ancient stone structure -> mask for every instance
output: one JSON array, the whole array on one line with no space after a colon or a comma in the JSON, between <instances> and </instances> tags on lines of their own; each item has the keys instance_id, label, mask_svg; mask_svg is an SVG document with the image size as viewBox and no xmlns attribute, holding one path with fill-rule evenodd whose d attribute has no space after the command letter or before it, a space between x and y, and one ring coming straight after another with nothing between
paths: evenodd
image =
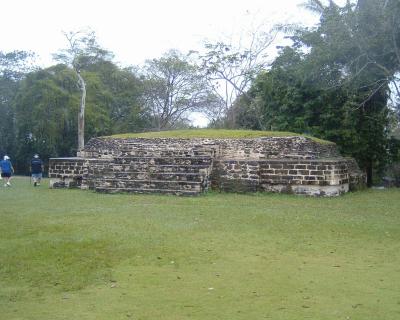
<instances>
[{"instance_id":1,"label":"ancient stone structure","mask_svg":"<svg viewBox=\"0 0 400 320\"><path fill-rule=\"evenodd\" d=\"M309 138L297 136L290 137L270 137L251 139L222 139L132 138L126 139L104 138L95 138L90 140L80 158L50 158L50 187L68 187L77 186L83 189L93 189L100 192L168 193L183 195L196 195L212 188L217 190L238 192L261 191L281 192L321 196L335 196L363 185L365 180L354 159L341 157L337 150L336 145L331 143L319 143Z\"/></svg>"}]
</instances>

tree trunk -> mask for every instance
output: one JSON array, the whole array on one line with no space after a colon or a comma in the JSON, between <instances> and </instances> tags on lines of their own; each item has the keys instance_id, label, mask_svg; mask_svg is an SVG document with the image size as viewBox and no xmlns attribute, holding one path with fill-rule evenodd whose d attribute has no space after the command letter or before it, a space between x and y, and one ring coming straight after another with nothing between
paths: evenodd
<instances>
[{"instance_id":1,"label":"tree trunk","mask_svg":"<svg viewBox=\"0 0 400 320\"><path fill-rule=\"evenodd\" d=\"M85 108L86 90L86 86L85 82L83 78L77 70L77 75L79 79L80 89L81 87L81 104L80 109L78 115L78 153L82 151L84 148L84 124Z\"/></svg>"}]
</instances>

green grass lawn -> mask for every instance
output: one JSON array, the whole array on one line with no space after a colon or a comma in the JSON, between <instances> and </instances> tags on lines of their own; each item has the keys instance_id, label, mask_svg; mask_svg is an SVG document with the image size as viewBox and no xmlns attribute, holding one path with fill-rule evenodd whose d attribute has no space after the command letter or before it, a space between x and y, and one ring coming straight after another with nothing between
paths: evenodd
<instances>
[{"instance_id":1,"label":"green grass lawn","mask_svg":"<svg viewBox=\"0 0 400 320\"><path fill-rule=\"evenodd\" d=\"M45 185L35 188L29 184L29 178L16 177L11 188L0 188L0 319L70 320L105 319L219 319L294 319L353 319L400 320L400 190L371 190L350 194L337 198L312 198L289 195L263 194L244 195L212 193L197 197L183 197L152 195L107 195L77 190L51 190Z\"/></svg>"},{"instance_id":2,"label":"green grass lawn","mask_svg":"<svg viewBox=\"0 0 400 320\"><path fill-rule=\"evenodd\" d=\"M119 134L111 136L110 138L187 138L195 138L226 139L230 138L235 139L269 137L277 137L300 136L308 137L316 142L324 144L333 144L331 142L314 137L291 132L271 131L243 130L214 129L188 129L186 130L158 131L154 132L132 133Z\"/></svg>"}]
</instances>

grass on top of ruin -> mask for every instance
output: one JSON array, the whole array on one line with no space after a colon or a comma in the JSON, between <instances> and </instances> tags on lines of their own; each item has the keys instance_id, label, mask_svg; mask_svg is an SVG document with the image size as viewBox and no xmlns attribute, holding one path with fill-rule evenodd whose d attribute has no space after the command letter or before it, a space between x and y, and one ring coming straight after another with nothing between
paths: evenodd
<instances>
[{"instance_id":1,"label":"grass on top of ruin","mask_svg":"<svg viewBox=\"0 0 400 320\"><path fill-rule=\"evenodd\" d=\"M0 188L0 314L2 319L46 320L69 319L91 320L128 319L231 319L283 319L287 320L310 319L395 320L400 318L400 190L369 190L332 198L313 198L290 195L268 194L227 194L211 193L196 197L183 197L156 195L102 194L79 190L50 190L47 181L40 187L33 187L26 177L16 177L12 182L12 188Z\"/></svg>"},{"instance_id":2,"label":"grass on top of ruin","mask_svg":"<svg viewBox=\"0 0 400 320\"><path fill-rule=\"evenodd\" d=\"M137 133L127 133L110 136L110 138L188 138L200 138L223 139L229 139L227 138L235 139L267 137L281 137L302 136L307 137L317 142L324 144L330 144L331 142L306 135L291 132L271 131L242 130L215 129L189 129L185 130L181 130L161 131Z\"/></svg>"}]
</instances>

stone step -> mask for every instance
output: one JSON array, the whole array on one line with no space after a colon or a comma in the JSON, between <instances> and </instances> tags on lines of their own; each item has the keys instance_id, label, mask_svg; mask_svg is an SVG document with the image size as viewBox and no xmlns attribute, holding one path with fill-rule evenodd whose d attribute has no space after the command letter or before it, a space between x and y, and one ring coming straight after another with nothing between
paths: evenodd
<instances>
[{"instance_id":1,"label":"stone step","mask_svg":"<svg viewBox=\"0 0 400 320\"><path fill-rule=\"evenodd\" d=\"M138 180L122 179L116 180L114 179L104 178L102 179L96 179L92 181L95 188L105 188L128 189L144 189L149 190L154 189L161 190L165 189L170 190L186 190L202 192L203 183L198 181L176 181L154 180Z\"/></svg>"},{"instance_id":2,"label":"stone step","mask_svg":"<svg viewBox=\"0 0 400 320\"><path fill-rule=\"evenodd\" d=\"M209 156L209 157L213 156L215 152L213 149L205 150L181 149L180 150L174 149L161 149L163 148L157 149L126 149L124 148L120 150L120 156L147 157L196 157Z\"/></svg>"},{"instance_id":3,"label":"stone step","mask_svg":"<svg viewBox=\"0 0 400 320\"><path fill-rule=\"evenodd\" d=\"M96 179L106 179L129 180L146 180L169 181L193 181L200 182L205 181L206 173L202 173L172 172L152 172L130 171L116 172L111 171L107 172L101 172Z\"/></svg>"},{"instance_id":4,"label":"stone step","mask_svg":"<svg viewBox=\"0 0 400 320\"><path fill-rule=\"evenodd\" d=\"M201 192L197 191L188 190L184 190L162 189L148 189L138 188L140 189L134 188L118 188L100 187L96 187L95 190L96 192L107 193L119 193L123 192L141 194L168 194L182 196L196 196L201 194Z\"/></svg>"},{"instance_id":5,"label":"stone step","mask_svg":"<svg viewBox=\"0 0 400 320\"><path fill-rule=\"evenodd\" d=\"M142 141L124 141L124 143L119 145L122 147L127 146L132 147L143 148L148 147L169 148L173 148L182 149L182 147L188 147L200 149L205 148L208 146L215 145L215 143L203 143L203 141L199 143L197 141L197 143L192 140L180 141L172 141L170 140L165 143L156 142L154 141L156 140L152 139L147 141L140 140Z\"/></svg>"},{"instance_id":6,"label":"stone step","mask_svg":"<svg viewBox=\"0 0 400 320\"><path fill-rule=\"evenodd\" d=\"M126 156L124 157L115 157L114 161L116 165L121 164L126 164L145 163L156 166L161 165L184 165L188 166L193 165L212 165L212 157L144 157Z\"/></svg>"},{"instance_id":7,"label":"stone step","mask_svg":"<svg viewBox=\"0 0 400 320\"><path fill-rule=\"evenodd\" d=\"M88 169L88 173L92 175L102 175L109 172L118 172L126 174L147 172L148 173L170 173L168 174L177 173L200 174L209 174L211 171L211 166L207 164L208 165L192 165L188 166L176 165L151 165L147 163L135 163L133 164L121 164L116 166L120 167L116 171L113 165L107 166L101 166L99 167L93 166Z\"/></svg>"}]
</instances>

